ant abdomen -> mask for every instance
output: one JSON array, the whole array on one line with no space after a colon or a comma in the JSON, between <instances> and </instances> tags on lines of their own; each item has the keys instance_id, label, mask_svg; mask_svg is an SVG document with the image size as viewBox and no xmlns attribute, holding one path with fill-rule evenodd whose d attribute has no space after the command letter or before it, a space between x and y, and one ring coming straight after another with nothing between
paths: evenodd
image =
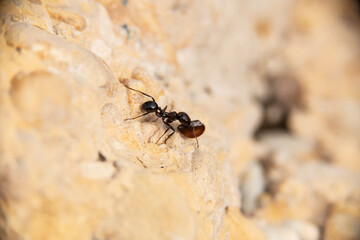
<instances>
[{"instance_id":1,"label":"ant abdomen","mask_svg":"<svg viewBox=\"0 0 360 240\"><path fill-rule=\"evenodd\" d=\"M178 129L181 134L188 138L196 138L200 136L204 133L205 129L205 125L198 120L195 120L191 122L189 126L184 125L182 124L178 126Z\"/></svg>"}]
</instances>

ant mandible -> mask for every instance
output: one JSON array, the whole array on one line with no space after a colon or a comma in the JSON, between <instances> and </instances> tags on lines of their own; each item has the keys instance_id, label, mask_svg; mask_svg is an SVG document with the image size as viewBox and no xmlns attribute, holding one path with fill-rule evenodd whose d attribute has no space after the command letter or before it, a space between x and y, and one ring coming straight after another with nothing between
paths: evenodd
<instances>
[{"instance_id":1,"label":"ant mandible","mask_svg":"<svg viewBox=\"0 0 360 240\"><path fill-rule=\"evenodd\" d=\"M177 128L182 135L188 138L195 138L197 143L197 148L199 145L197 137L203 134L205 130L205 125L198 120L191 120L187 113L183 112L178 113L174 111L170 112L166 112L167 106L163 109L159 107L157 103L153 97L145 93L140 91L124 85L128 89L138 92L152 99L152 101L147 101L143 103L141 107L145 112L144 114L138 116L133 118L125 119L125 121L132 120L139 118L151 113L155 113L157 117L162 119L163 123L168 127L164 133L160 137L156 142L156 145L162 137L167 133L170 128L173 131L166 139L164 142L166 145L166 141L175 133L175 129L169 124L177 120L181 123Z\"/></svg>"}]
</instances>

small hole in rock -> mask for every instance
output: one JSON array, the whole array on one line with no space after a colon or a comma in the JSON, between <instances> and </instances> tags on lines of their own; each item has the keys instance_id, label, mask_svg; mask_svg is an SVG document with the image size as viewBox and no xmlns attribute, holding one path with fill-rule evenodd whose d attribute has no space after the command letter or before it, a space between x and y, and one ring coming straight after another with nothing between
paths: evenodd
<instances>
[{"instance_id":1,"label":"small hole in rock","mask_svg":"<svg viewBox=\"0 0 360 240\"><path fill-rule=\"evenodd\" d=\"M99 150L98 155L98 160L102 162L105 162L107 159Z\"/></svg>"},{"instance_id":2,"label":"small hole in rock","mask_svg":"<svg viewBox=\"0 0 360 240\"><path fill-rule=\"evenodd\" d=\"M204 89L205 93L209 94L207 95L212 95L213 92L210 86L205 86Z\"/></svg>"},{"instance_id":3,"label":"small hole in rock","mask_svg":"<svg viewBox=\"0 0 360 240\"><path fill-rule=\"evenodd\" d=\"M255 138L258 139L261 134L268 131L277 130L288 132L290 133L291 131L289 127L289 118L292 110L296 108L302 108L302 95L300 87L297 80L293 77L287 74L283 74L275 76L273 75L266 77L266 80L268 91L265 97L259 100L262 110L262 119L260 124L255 132Z\"/></svg>"}]
</instances>

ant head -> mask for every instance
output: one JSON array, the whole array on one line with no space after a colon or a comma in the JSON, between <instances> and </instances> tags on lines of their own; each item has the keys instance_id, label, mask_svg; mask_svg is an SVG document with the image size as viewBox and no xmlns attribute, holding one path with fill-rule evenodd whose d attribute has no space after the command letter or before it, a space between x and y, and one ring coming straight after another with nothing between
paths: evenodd
<instances>
[{"instance_id":1,"label":"ant head","mask_svg":"<svg viewBox=\"0 0 360 240\"><path fill-rule=\"evenodd\" d=\"M180 122L181 124L186 126L189 127L191 123L191 120L189 116L184 112L180 112L178 113L177 114L177 118Z\"/></svg>"},{"instance_id":2,"label":"ant head","mask_svg":"<svg viewBox=\"0 0 360 240\"><path fill-rule=\"evenodd\" d=\"M154 101L148 101L144 103L143 103L141 107L143 111L144 110L146 112L155 112L158 107L157 103Z\"/></svg>"},{"instance_id":3,"label":"ant head","mask_svg":"<svg viewBox=\"0 0 360 240\"><path fill-rule=\"evenodd\" d=\"M194 120L193 122L192 120L189 126L186 126L182 124L178 126L178 129L181 134L186 137L191 138L195 138L201 136L205 130L205 125L198 120Z\"/></svg>"}]
</instances>

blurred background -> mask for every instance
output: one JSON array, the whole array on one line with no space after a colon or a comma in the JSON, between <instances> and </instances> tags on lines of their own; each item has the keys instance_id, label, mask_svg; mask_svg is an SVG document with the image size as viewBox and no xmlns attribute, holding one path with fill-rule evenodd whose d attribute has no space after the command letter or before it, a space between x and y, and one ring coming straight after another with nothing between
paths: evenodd
<instances>
[{"instance_id":1,"label":"blurred background","mask_svg":"<svg viewBox=\"0 0 360 240\"><path fill-rule=\"evenodd\" d=\"M0 2L1 35L0 50L0 85L2 93L0 101L0 239L258 239L281 240L360 240L360 2L352 0L270 0L266 1L234 0L136 0L99 0L95 1L45 0L9 0ZM160 105L179 111L186 111L192 118L201 120L206 126L205 134L199 138L201 148L195 149L193 141L176 134L168 144L159 146L153 143L164 129L160 122L141 121L123 123L122 119L137 115L144 98L125 89L122 84L130 85L155 97Z\"/></svg>"}]
</instances>

